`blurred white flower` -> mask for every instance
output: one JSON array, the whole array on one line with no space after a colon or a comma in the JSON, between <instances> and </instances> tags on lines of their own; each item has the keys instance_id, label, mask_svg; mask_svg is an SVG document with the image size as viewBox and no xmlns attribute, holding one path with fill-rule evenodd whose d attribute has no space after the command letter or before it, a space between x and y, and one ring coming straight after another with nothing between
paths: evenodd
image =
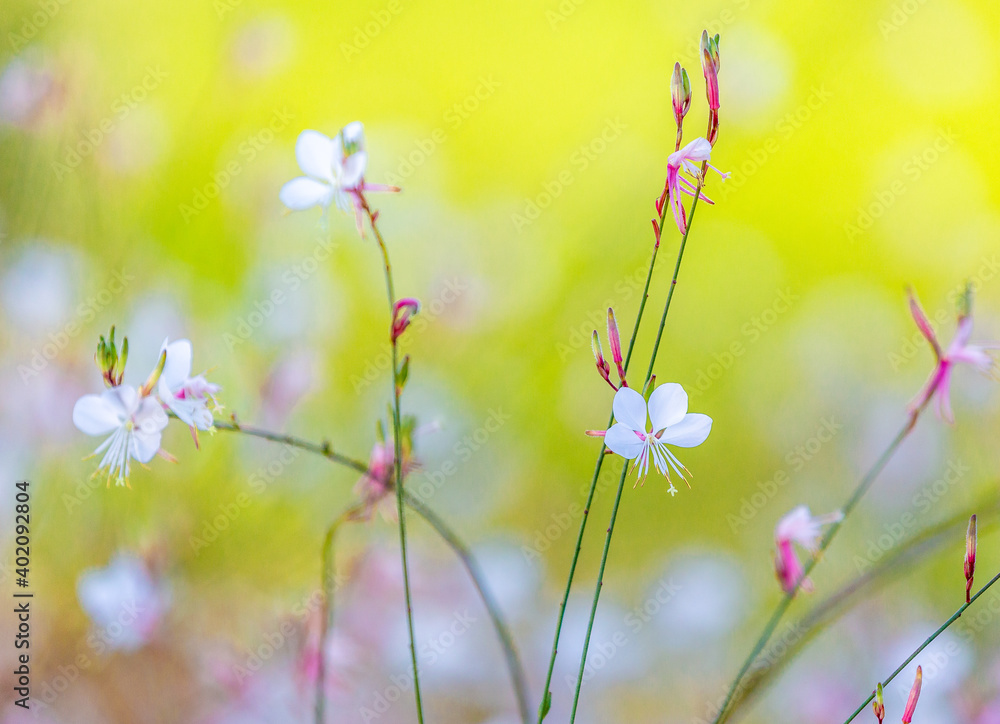
<instances>
[{"instance_id":1,"label":"blurred white flower","mask_svg":"<svg viewBox=\"0 0 1000 724\"><path fill-rule=\"evenodd\" d=\"M165 339L161 348L161 353L167 353L163 370L158 382L158 393L161 401L179 419L190 427L209 431L213 426L212 410L219 407L214 396L221 389L219 385L207 381L203 373L191 378L192 362L192 346L189 340L184 339L169 343Z\"/></svg>"},{"instance_id":2,"label":"blurred white flower","mask_svg":"<svg viewBox=\"0 0 1000 724\"><path fill-rule=\"evenodd\" d=\"M353 204L359 233L363 233L363 216L364 200L362 195L364 191L387 192L400 191L397 187L378 184L368 184L363 180L368 158L365 148L363 125L358 120L347 125L332 139L315 130L306 130L301 133L296 144L296 158L301 169L305 175L286 182L279 194L280 201L291 210L303 210L318 205L325 209L334 203L343 211L348 212Z\"/></svg>"},{"instance_id":3,"label":"blurred white flower","mask_svg":"<svg viewBox=\"0 0 1000 724\"><path fill-rule=\"evenodd\" d=\"M134 651L147 643L156 632L169 606L169 595L160 582L154 579L143 561L129 554L123 553L116 556L105 568L90 570L80 575L77 584L77 594L80 604L98 630L97 637L110 650Z\"/></svg>"},{"instance_id":4,"label":"blurred white flower","mask_svg":"<svg viewBox=\"0 0 1000 724\"><path fill-rule=\"evenodd\" d=\"M107 471L109 481L114 478L117 485L127 484L130 471L130 458L145 464L159 451L162 431L167 425L168 417L157 400L148 396L141 397L135 388L127 384L107 389L99 395L89 394L80 398L74 406L73 421L77 428L89 435L112 434L94 451L94 455L105 452L97 471Z\"/></svg>"}]
</instances>

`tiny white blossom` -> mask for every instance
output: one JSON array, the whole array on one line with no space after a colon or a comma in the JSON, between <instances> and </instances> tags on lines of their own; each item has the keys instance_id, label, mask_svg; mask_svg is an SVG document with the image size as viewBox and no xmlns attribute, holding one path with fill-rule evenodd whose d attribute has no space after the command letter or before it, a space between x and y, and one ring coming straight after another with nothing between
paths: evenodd
<instances>
[{"instance_id":1,"label":"tiny white blossom","mask_svg":"<svg viewBox=\"0 0 1000 724\"><path fill-rule=\"evenodd\" d=\"M73 421L77 428L88 435L111 435L95 450L94 455L105 452L97 471L107 471L108 480L115 479L117 485L127 484L130 468L130 458L145 464L159 451L162 431L168 424L168 418L160 403L151 396L141 396L133 386L121 385L104 390L101 394L88 394L80 398L74 406Z\"/></svg>"},{"instance_id":2,"label":"tiny white blossom","mask_svg":"<svg viewBox=\"0 0 1000 724\"><path fill-rule=\"evenodd\" d=\"M651 456L657 470L669 480L669 467L684 479L683 470L687 470L667 446L694 447L704 442L711 430L712 419L704 414L688 413L688 395L678 383L665 383L656 388L650 395L648 406L642 395L629 387L621 387L614 397L613 408L616 424L606 431L604 438L606 445L615 453L635 462L633 469L638 468L640 480L646 476ZM647 415L652 428L647 430Z\"/></svg>"}]
</instances>

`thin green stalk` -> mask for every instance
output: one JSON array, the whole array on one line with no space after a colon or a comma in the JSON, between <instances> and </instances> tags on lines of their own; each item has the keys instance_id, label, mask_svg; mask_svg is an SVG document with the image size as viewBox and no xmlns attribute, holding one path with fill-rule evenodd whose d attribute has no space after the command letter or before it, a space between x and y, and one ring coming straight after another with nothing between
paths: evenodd
<instances>
[{"instance_id":1,"label":"thin green stalk","mask_svg":"<svg viewBox=\"0 0 1000 724\"><path fill-rule=\"evenodd\" d=\"M372 211L364 197L360 196L362 207L366 214L382 255L390 315L390 333L392 354L393 427L394 449L394 467L395 489L399 527L403 578L410 652L414 681L414 690L418 724L423 724L424 720L416 647L407 551L407 544L403 490L401 432L401 408L400 401L401 391L398 381L399 368L398 363L398 340L392 330L394 320L396 303L391 266L386 245L376 223L376 215Z\"/></svg>"},{"instance_id":2,"label":"thin green stalk","mask_svg":"<svg viewBox=\"0 0 1000 724\"><path fill-rule=\"evenodd\" d=\"M325 724L325 692L326 666L325 647L329 633L333 623L333 597L335 585L333 558L333 543L337 531L342 524L355 516L361 509L357 506L352 506L334 520L328 529L324 538L321 557L321 575L323 595L321 626L318 649L318 662L316 686L315 717L315 724Z\"/></svg>"},{"instance_id":3,"label":"thin green stalk","mask_svg":"<svg viewBox=\"0 0 1000 724\"><path fill-rule=\"evenodd\" d=\"M471 552L445 522L422 501L404 490L404 498L407 505L427 521L453 550L462 562L487 609L501 644L511 678L521 719L524 724L531 722L531 716L526 678L513 637L502 617L499 606L488 587L486 580Z\"/></svg>"},{"instance_id":4,"label":"thin green stalk","mask_svg":"<svg viewBox=\"0 0 1000 724\"><path fill-rule=\"evenodd\" d=\"M543 699L539 707L537 724L541 723L548 711L551 700L550 689L564 617L582 546L583 539L590 510L595 494L605 455L605 449L602 444L598 455L581 518L577 539L565 588L558 612L553 642L543 692ZM648 292L660 245L657 243L654 247L651 257L643 291L628 347L623 363L623 368L627 373L648 297ZM659 223L662 230L668 207L665 203L661 212ZM614 420L613 413L610 413L606 428L610 427Z\"/></svg>"},{"instance_id":5,"label":"thin green stalk","mask_svg":"<svg viewBox=\"0 0 1000 724\"><path fill-rule=\"evenodd\" d=\"M234 419L232 422L214 421L214 427L221 430L237 432L299 448L322 456L336 463L341 464L361 472L366 472L368 468L367 464L338 453L334 452L328 442L314 443L286 434L273 432L242 424Z\"/></svg>"},{"instance_id":6,"label":"thin green stalk","mask_svg":"<svg viewBox=\"0 0 1000 724\"><path fill-rule=\"evenodd\" d=\"M589 619L575 688L570 720L570 724L575 721L584 675L591 636L603 583L603 578L620 502L628 472L628 462L625 461L622 468L603 550ZM703 185L705 167L697 185L686 229L681 241L670 286L665 303L647 371L642 390L651 378L669 309L675 289L684 253ZM668 201L663 204L666 211Z\"/></svg>"},{"instance_id":7,"label":"thin green stalk","mask_svg":"<svg viewBox=\"0 0 1000 724\"><path fill-rule=\"evenodd\" d=\"M820 543L817 553L806 563L802 574L791 590L785 593L750 653L741 666L736 677L729 688L718 713L713 720L713 724L720 724L728 718L729 707L746 674L770 639L779 623L790 606L802 584L816 565L845 521L877 478L903 441L914 427L918 417L924 408L922 407L911 414L907 421L873 465L863 477L842 509L843 516L839 521L830 526Z\"/></svg>"},{"instance_id":8,"label":"thin green stalk","mask_svg":"<svg viewBox=\"0 0 1000 724\"><path fill-rule=\"evenodd\" d=\"M882 682L883 686L889 683L919 654L942 633L946 630L981 596L1000 579L1000 573L998 573L974 595L969 602L964 604L930 636L905 660L899 665L895 671ZM844 724L850 724L868 705L874 698L874 692L845 720Z\"/></svg>"}]
</instances>

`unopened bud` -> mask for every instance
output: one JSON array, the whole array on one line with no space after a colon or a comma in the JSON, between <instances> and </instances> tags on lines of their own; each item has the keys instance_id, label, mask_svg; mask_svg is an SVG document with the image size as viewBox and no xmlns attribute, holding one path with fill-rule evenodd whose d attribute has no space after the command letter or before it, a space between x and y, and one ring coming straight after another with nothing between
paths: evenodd
<instances>
[{"instance_id":1,"label":"unopened bud","mask_svg":"<svg viewBox=\"0 0 1000 724\"><path fill-rule=\"evenodd\" d=\"M910 724L920 693L922 681L922 668L918 665L916 673L915 679L909 695L902 719L902 724Z\"/></svg>"},{"instance_id":2,"label":"unopened bud","mask_svg":"<svg viewBox=\"0 0 1000 724\"><path fill-rule=\"evenodd\" d=\"M881 683L878 683L872 705L874 713L880 724L882 724L885 714L883 688Z\"/></svg>"},{"instance_id":3,"label":"unopened bud","mask_svg":"<svg viewBox=\"0 0 1000 724\"><path fill-rule=\"evenodd\" d=\"M391 332L391 340L394 344L409 325L412 317L420 312L420 301L414 298L402 298L395 303L393 307L393 318Z\"/></svg>"},{"instance_id":4,"label":"unopened bud","mask_svg":"<svg viewBox=\"0 0 1000 724\"><path fill-rule=\"evenodd\" d=\"M628 386L625 377L625 373L623 365L623 358L619 332L614 310L609 307L607 320L608 328L609 343L611 348L613 359L616 365L620 381L622 386Z\"/></svg>"},{"instance_id":5,"label":"unopened bud","mask_svg":"<svg viewBox=\"0 0 1000 724\"><path fill-rule=\"evenodd\" d=\"M720 106L719 97L718 74L720 67L719 42L719 35L709 38L707 31L703 31L701 42L701 60L706 86L706 95L709 107L709 122L706 137L710 144L714 147L718 135L719 125L718 110Z\"/></svg>"},{"instance_id":6,"label":"unopened bud","mask_svg":"<svg viewBox=\"0 0 1000 724\"><path fill-rule=\"evenodd\" d=\"M964 564L964 570L966 581L966 604L971 603L971 591L974 577L977 545L977 520L976 515L972 515L970 519L967 531L966 544L966 550Z\"/></svg>"},{"instance_id":7,"label":"unopened bud","mask_svg":"<svg viewBox=\"0 0 1000 724\"><path fill-rule=\"evenodd\" d=\"M643 388L642 393L643 397L648 401L650 395L652 391L655 387L656 375L654 374L647 380Z\"/></svg>"},{"instance_id":8,"label":"unopened bud","mask_svg":"<svg viewBox=\"0 0 1000 724\"><path fill-rule=\"evenodd\" d=\"M128 354L128 343L127 338L123 338L122 351L120 358L115 341L115 327L112 326L107 340L100 335L95 356L95 362L100 370L106 386L113 387L121 385L124 373L124 369Z\"/></svg>"},{"instance_id":9,"label":"unopened bud","mask_svg":"<svg viewBox=\"0 0 1000 724\"><path fill-rule=\"evenodd\" d=\"M594 355L597 368L602 377L613 387L609 377L610 373L610 366L604 357L598 332L594 330L592 336L592 350Z\"/></svg>"},{"instance_id":10,"label":"unopened bud","mask_svg":"<svg viewBox=\"0 0 1000 724\"><path fill-rule=\"evenodd\" d=\"M162 350L157 364L139 391L140 397L144 397L150 394L158 382L164 368L166 360L166 350Z\"/></svg>"},{"instance_id":11,"label":"unopened bud","mask_svg":"<svg viewBox=\"0 0 1000 724\"><path fill-rule=\"evenodd\" d=\"M691 105L692 95L692 91L689 77L685 69L682 68L679 63L675 63L671 81L671 93L676 125L680 130L684 118L687 114Z\"/></svg>"}]
</instances>

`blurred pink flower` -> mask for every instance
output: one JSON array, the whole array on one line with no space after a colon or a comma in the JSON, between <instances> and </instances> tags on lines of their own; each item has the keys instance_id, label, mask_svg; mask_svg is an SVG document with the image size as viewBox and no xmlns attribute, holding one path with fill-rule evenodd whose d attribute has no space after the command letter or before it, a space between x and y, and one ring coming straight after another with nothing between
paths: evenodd
<instances>
[{"instance_id":1,"label":"blurred pink flower","mask_svg":"<svg viewBox=\"0 0 1000 724\"><path fill-rule=\"evenodd\" d=\"M822 526L840 521L843 517L841 512L837 511L824 516L813 517L807 506L798 506L783 517L775 527L775 539L777 551L775 562L776 573L783 590L790 594L799 584L803 591L812 592L812 585L809 579L802 580L804 569L795 551L794 544L798 544L812 553L817 553Z\"/></svg>"},{"instance_id":2,"label":"blurred pink flower","mask_svg":"<svg viewBox=\"0 0 1000 724\"><path fill-rule=\"evenodd\" d=\"M317 205L326 209L333 204L346 213L353 205L358 231L363 235L363 193L367 191L380 192L399 192L399 188L386 185L365 183L364 178L368 157L365 148L363 125L358 120L347 125L332 139L315 130L306 130L301 133L296 144L296 158L301 169L305 175L286 182L279 194L280 201L291 210L303 210Z\"/></svg>"},{"instance_id":3,"label":"blurred pink flower","mask_svg":"<svg viewBox=\"0 0 1000 724\"><path fill-rule=\"evenodd\" d=\"M922 668L918 666L916 672L916 676L909 695L902 719L902 724L910 724L919 698L922 682Z\"/></svg>"},{"instance_id":4,"label":"blurred pink flower","mask_svg":"<svg viewBox=\"0 0 1000 724\"><path fill-rule=\"evenodd\" d=\"M967 304L965 310L959 318L955 336L947 351L943 353L935 332L914 293L909 289L909 304L912 315L919 329L930 344L935 355L936 367L921 390L907 408L912 416L925 405L937 393L937 413L941 418L950 423L955 422L950 402L950 385L954 365L961 363L967 364L986 374L995 374L996 368L995 361L986 350L1000 349L1000 344L992 343L977 345L969 345L973 324L971 304Z\"/></svg>"}]
</instances>

